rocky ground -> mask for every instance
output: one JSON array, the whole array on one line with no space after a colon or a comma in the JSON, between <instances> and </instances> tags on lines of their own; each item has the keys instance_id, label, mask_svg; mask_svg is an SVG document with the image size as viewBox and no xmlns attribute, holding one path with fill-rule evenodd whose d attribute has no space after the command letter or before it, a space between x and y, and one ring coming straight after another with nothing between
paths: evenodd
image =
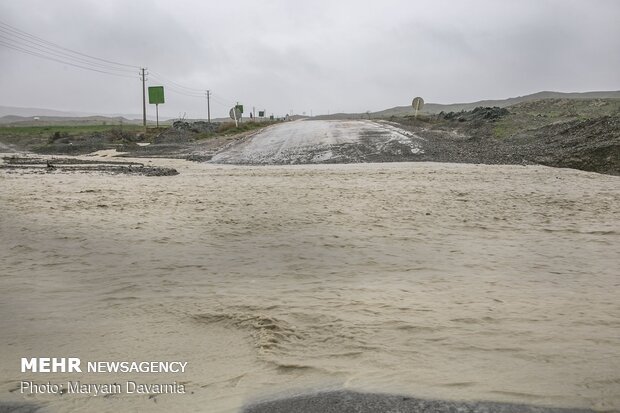
<instances>
[{"instance_id":1,"label":"rocky ground","mask_svg":"<svg viewBox=\"0 0 620 413\"><path fill-rule=\"evenodd\" d=\"M589 113L585 111L546 111L542 109L567 102L541 102L537 104L529 103L507 108L477 108L472 111L442 114L432 118L414 119L410 117L391 119L398 125L426 139L420 160L432 161L492 164L539 164L556 167L565 167L615 175L620 175L620 113L614 112L619 102L611 102L607 111ZM580 102L581 105L604 105L609 102Z\"/></svg>"}]
</instances>

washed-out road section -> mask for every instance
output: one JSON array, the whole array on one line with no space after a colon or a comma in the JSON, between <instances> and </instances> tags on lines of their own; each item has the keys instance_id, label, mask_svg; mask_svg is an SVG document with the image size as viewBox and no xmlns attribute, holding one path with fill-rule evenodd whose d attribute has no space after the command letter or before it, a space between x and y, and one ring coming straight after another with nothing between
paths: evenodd
<instances>
[{"instance_id":1,"label":"washed-out road section","mask_svg":"<svg viewBox=\"0 0 620 413\"><path fill-rule=\"evenodd\" d=\"M339 121L305 120L284 123L270 127L239 143L223 150L214 155L210 162L233 164L284 164L376 162L395 160L413 160L424 152L420 146L423 139L409 132L385 122L375 122L367 120Z\"/></svg>"}]
</instances>

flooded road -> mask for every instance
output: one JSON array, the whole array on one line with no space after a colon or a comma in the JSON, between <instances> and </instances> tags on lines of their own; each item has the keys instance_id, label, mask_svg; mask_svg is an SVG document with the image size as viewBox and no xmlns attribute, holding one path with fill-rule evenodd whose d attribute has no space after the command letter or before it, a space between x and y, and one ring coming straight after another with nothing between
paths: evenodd
<instances>
[{"instance_id":1,"label":"flooded road","mask_svg":"<svg viewBox=\"0 0 620 413\"><path fill-rule=\"evenodd\" d=\"M237 166L154 160L153 164L177 169L180 175L167 177L115 176L100 174L30 174L1 172L0 309L0 400L41 404L53 412L184 411L236 412L249 401L312 390L347 389L394 393L451 400L485 400L595 409L605 411L620 410L620 252L620 187L618 177L535 166L488 166L424 163L280 166ZM20 357L79 357L85 360L180 360L189 363L185 374L35 374L18 372ZM84 395L20 395L16 388L20 380L102 383L133 379L151 383L176 381L187 386L187 394L90 396Z\"/></svg>"},{"instance_id":2,"label":"flooded road","mask_svg":"<svg viewBox=\"0 0 620 413\"><path fill-rule=\"evenodd\" d=\"M211 161L215 163L244 164L288 164L336 162L356 162L366 160L375 156L383 157L391 155L400 157L421 153L420 143L423 139L385 122L377 122L362 120L302 120L274 125L255 135L250 139L240 144L231 147L215 155Z\"/></svg>"}]
</instances>

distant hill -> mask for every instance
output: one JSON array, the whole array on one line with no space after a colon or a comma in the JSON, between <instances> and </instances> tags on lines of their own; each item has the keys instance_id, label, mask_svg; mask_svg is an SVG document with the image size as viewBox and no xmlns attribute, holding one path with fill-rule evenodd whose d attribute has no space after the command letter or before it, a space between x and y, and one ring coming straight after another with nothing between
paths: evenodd
<instances>
[{"instance_id":1,"label":"distant hill","mask_svg":"<svg viewBox=\"0 0 620 413\"><path fill-rule=\"evenodd\" d=\"M89 113L81 113L38 108L29 108L5 106L0 106L0 125L18 125L27 126L45 124L101 124L105 121L109 124L118 124L122 118L124 123L140 123L142 119L142 114L114 114L102 116ZM521 103L545 99L607 99L611 98L620 99L620 91L600 91L577 93L568 93L545 91L528 95L499 100L484 100L468 103L443 104L425 103L422 113L435 114L442 112L457 112L463 110L471 110L479 106L491 106L506 107ZM339 113L328 115L316 116L312 119L354 119L383 118L394 116L404 116L412 114L412 109L409 104L371 113ZM160 123L167 123L174 119L160 117ZM155 117L149 114L146 118L150 121L155 121ZM212 120L215 121L229 121L225 118ZM303 118L303 116L295 115L294 119Z\"/></svg>"},{"instance_id":2,"label":"distant hill","mask_svg":"<svg viewBox=\"0 0 620 413\"><path fill-rule=\"evenodd\" d=\"M544 91L528 95L500 100L484 100L470 103L440 104L429 103L424 105L423 112L433 114L444 112L455 112L463 110L468 111L480 106L491 107L495 106L502 107L512 106L519 103L545 99L589 99L620 98L620 91L601 91L578 93L568 93ZM412 114L412 109L409 104L408 106L400 106L377 112L371 113L371 117L378 117L401 116Z\"/></svg>"},{"instance_id":3,"label":"distant hill","mask_svg":"<svg viewBox=\"0 0 620 413\"><path fill-rule=\"evenodd\" d=\"M468 103L443 104L429 103L425 104L422 113L435 114L442 112L457 112L463 110L468 111L480 106L491 106L506 107L521 103L545 99L604 99L615 98L620 99L620 91L601 91L577 93L568 93L544 91L528 95L499 100L484 100ZM356 119L379 118L386 118L392 116L404 116L413 114L413 110L410 104L405 106L400 106L376 112L366 113L339 113L328 115L315 116L314 119Z\"/></svg>"},{"instance_id":4,"label":"distant hill","mask_svg":"<svg viewBox=\"0 0 620 413\"><path fill-rule=\"evenodd\" d=\"M143 120L131 120L121 117L89 116L76 117L74 116L45 116L27 117L10 115L6 116L0 117L0 125L9 126L35 126L68 125L74 126L81 125L99 125L106 124L110 125L129 124L141 124Z\"/></svg>"},{"instance_id":5,"label":"distant hill","mask_svg":"<svg viewBox=\"0 0 620 413\"><path fill-rule=\"evenodd\" d=\"M36 116L39 120L56 121L65 120L63 121L84 120L88 118L95 118L99 117L103 120L107 119L112 120L122 118L129 120L142 120L142 114L122 114L120 113L103 115L91 113L63 111L41 108L30 108L7 106L0 106L0 123L4 124L18 122L28 122L33 121ZM155 116L149 114L146 119L155 120ZM160 116L160 121L165 119Z\"/></svg>"},{"instance_id":6,"label":"distant hill","mask_svg":"<svg viewBox=\"0 0 620 413\"><path fill-rule=\"evenodd\" d=\"M62 111L48 109L38 108L28 108L20 107L4 106L0 106L0 117L11 116L27 117L44 116L65 117L69 117L88 116L92 114L85 113Z\"/></svg>"}]
</instances>

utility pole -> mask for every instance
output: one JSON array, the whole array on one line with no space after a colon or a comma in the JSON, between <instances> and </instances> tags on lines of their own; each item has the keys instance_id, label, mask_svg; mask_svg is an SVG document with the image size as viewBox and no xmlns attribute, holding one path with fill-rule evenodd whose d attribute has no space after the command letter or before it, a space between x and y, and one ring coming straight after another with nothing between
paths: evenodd
<instances>
[{"instance_id":1,"label":"utility pole","mask_svg":"<svg viewBox=\"0 0 620 413\"><path fill-rule=\"evenodd\" d=\"M146 130L146 91L145 84L146 80L145 73L146 68L141 68L141 77L143 92L143 125Z\"/></svg>"},{"instance_id":2,"label":"utility pole","mask_svg":"<svg viewBox=\"0 0 620 413\"><path fill-rule=\"evenodd\" d=\"M212 123L210 121L210 90L207 90L206 93L207 100L208 118L208 123Z\"/></svg>"}]
</instances>

